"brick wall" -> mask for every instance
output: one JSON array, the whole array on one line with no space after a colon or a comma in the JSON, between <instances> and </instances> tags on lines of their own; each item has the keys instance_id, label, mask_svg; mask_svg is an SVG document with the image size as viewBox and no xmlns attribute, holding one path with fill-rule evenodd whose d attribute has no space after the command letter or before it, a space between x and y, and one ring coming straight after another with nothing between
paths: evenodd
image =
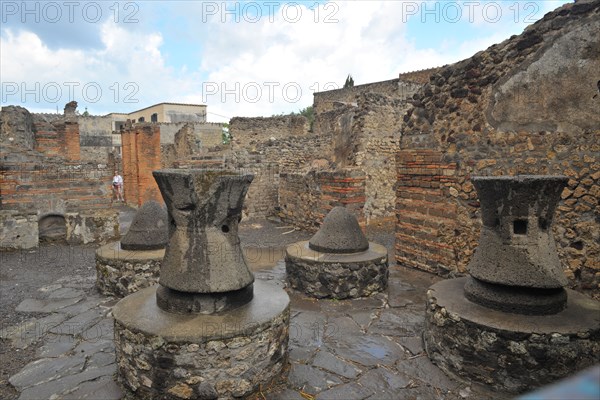
<instances>
[{"instance_id":1,"label":"brick wall","mask_svg":"<svg viewBox=\"0 0 600 400\"><path fill-rule=\"evenodd\" d=\"M130 125L122 131L122 150L123 156L122 161L123 167L124 189L125 198L128 203L140 206L145 202L149 200L163 201L160 192L151 171L161 169L160 127L155 124L146 123Z\"/></svg>"},{"instance_id":2,"label":"brick wall","mask_svg":"<svg viewBox=\"0 0 600 400\"><path fill-rule=\"evenodd\" d=\"M455 181L456 164L442 162L442 153L431 150L408 150L398 152L396 159L397 169L396 200L396 261L402 265L417 268L444 275L453 270L457 270L455 250L451 243L446 243L442 238L442 232L453 232L456 224L456 205L447 201L449 188Z\"/></svg>"},{"instance_id":3,"label":"brick wall","mask_svg":"<svg viewBox=\"0 0 600 400\"><path fill-rule=\"evenodd\" d=\"M279 215L282 221L299 228L314 232L318 229L327 213L335 206L343 206L350 210L358 219L360 224L364 226L365 220L363 211L365 200L365 174L359 170L343 170L332 172L328 171L314 172L303 174L284 173L280 174L279 196Z\"/></svg>"},{"instance_id":4,"label":"brick wall","mask_svg":"<svg viewBox=\"0 0 600 400\"><path fill-rule=\"evenodd\" d=\"M74 161L70 161L58 156L49 157L34 150L29 150L11 146L3 145L0 151L0 159L2 163L2 168L0 172L0 208L8 210L19 210L25 212L37 212L41 215L50 214L63 214L68 211L74 211L90 208L103 208L110 204L110 183L112 175L112 171L110 166L93 163Z\"/></svg>"}]
</instances>

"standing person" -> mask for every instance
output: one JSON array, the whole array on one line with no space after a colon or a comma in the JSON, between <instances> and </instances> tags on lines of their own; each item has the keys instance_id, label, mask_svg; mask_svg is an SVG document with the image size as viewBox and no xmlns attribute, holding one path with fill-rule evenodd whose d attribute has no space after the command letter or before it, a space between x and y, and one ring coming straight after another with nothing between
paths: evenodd
<instances>
[{"instance_id":1,"label":"standing person","mask_svg":"<svg viewBox=\"0 0 600 400\"><path fill-rule=\"evenodd\" d=\"M124 202L123 193L123 180L122 176L118 174L118 171L115 171L114 174L112 181L113 194L117 196L117 201L121 201Z\"/></svg>"}]
</instances>

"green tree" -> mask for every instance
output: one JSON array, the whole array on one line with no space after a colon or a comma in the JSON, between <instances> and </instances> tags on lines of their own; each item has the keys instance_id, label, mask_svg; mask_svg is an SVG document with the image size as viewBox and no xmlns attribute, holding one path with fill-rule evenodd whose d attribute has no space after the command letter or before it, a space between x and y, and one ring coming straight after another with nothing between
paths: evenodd
<instances>
[{"instance_id":1,"label":"green tree","mask_svg":"<svg viewBox=\"0 0 600 400\"><path fill-rule=\"evenodd\" d=\"M315 120L315 116L313 107L312 105L298 111L299 114L305 117L306 117L309 122L309 130L312 132L314 120Z\"/></svg>"},{"instance_id":2,"label":"green tree","mask_svg":"<svg viewBox=\"0 0 600 400\"><path fill-rule=\"evenodd\" d=\"M347 77L345 82L343 88L347 88L355 86L354 85L354 81L351 74L350 73Z\"/></svg>"}]
</instances>

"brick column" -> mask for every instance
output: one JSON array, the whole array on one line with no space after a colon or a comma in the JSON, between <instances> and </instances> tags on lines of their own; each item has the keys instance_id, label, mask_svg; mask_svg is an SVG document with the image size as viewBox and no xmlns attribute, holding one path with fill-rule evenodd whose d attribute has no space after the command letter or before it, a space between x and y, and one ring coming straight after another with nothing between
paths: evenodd
<instances>
[{"instance_id":1,"label":"brick column","mask_svg":"<svg viewBox=\"0 0 600 400\"><path fill-rule=\"evenodd\" d=\"M65 149L65 155L68 161L80 161L80 135L79 126L78 122L65 122L64 126L64 135L63 137Z\"/></svg>"},{"instance_id":2,"label":"brick column","mask_svg":"<svg viewBox=\"0 0 600 400\"><path fill-rule=\"evenodd\" d=\"M124 181L124 194L126 201L133 203L137 203L138 195L137 171L135 138L135 134L132 128L129 127L121 132L122 149L122 174Z\"/></svg>"},{"instance_id":3,"label":"brick column","mask_svg":"<svg viewBox=\"0 0 600 400\"><path fill-rule=\"evenodd\" d=\"M138 204L140 206L145 202L149 200L154 200L162 203L162 198L155 180L152 174L152 171L161 169L160 136L160 129L158 125L154 124L145 124L137 126L135 131L136 141L137 164Z\"/></svg>"}]
</instances>

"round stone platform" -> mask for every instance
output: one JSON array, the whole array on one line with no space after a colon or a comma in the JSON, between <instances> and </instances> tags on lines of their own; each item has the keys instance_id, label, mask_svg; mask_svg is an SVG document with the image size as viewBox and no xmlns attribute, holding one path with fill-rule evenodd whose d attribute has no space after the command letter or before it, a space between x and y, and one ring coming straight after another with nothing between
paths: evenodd
<instances>
[{"instance_id":1,"label":"round stone platform","mask_svg":"<svg viewBox=\"0 0 600 400\"><path fill-rule=\"evenodd\" d=\"M101 293L117 297L124 297L139 290L156 284L158 281L160 266L165 253L165 249L149 250L125 250L121 248L120 242L111 242L97 249L95 254L96 264L96 272L97 276L96 285Z\"/></svg>"},{"instance_id":2,"label":"round stone platform","mask_svg":"<svg viewBox=\"0 0 600 400\"><path fill-rule=\"evenodd\" d=\"M426 327L423 335L427 352L432 361L447 373L480 382L499 390L517 393L536 388L572 374L596 363L600 357L600 303L571 290L567 290L568 300L566 309L554 315L525 315L508 313L488 308L466 300L463 290L467 277L442 281L431 286L428 292Z\"/></svg>"},{"instance_id":3,"label":"round stone platform","mask_svg":"<svg viewBox=\"0 0 600 400\"><path fill-rule=\"evenodd\" d=\"M273 283L257 280L254 284L254 296L252 301L236 309L220 314L201 314L185 315L166 312L158 307L156 301L156 286L142 290L123 299L113 308L118 369L118 380L127 392L137 398L231 399L246 396L267 385L280 375L287 361L287 351L289 335L289 297L285 291Z\"/></svg>"},{"instance_id":4,"label":"round stone platform","mask_svg":"<svg viewBox=\"0 0 600 400\"><path fill-rule=\"evenodd\" d=\"M324 298L329 297L339 299L365 297L386 290L388 279L388 263L387 250L384 246L370 242L368 250L358 253L335 254L316 251L311 249L308 241L301 241L287 247L285 260L286 264L287 279L291 287L317 298Z\"/></svg>"}]
</instances>

